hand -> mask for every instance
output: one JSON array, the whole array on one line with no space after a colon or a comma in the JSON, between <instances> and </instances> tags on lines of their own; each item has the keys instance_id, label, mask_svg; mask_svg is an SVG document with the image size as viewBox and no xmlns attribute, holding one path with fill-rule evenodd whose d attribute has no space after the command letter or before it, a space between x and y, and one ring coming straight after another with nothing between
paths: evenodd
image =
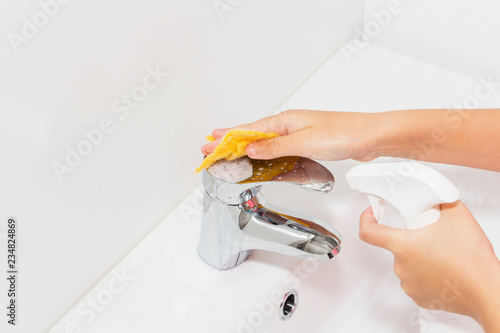
<instances>
[{"instance_id":1,"label":"hand","mask_svg":"<svg viewBox=\"0 0 500 333\"><path fill-rule=\"evenodd\" d=\"M418 230L409 230L395 229L378 224L370 208L364 211L360 219L360 238L369 244L387 249L394 254L394 272L400 278L402 290L421 307L433 310L442 310L470 316L480 323L487 332L500 332L500 263L494 252L493 247L477 222L465 205L458 201L452 204L441 204L441 216L439 221Z\"/></svg>"},{"instance_id":2,"label":"hand","mask_svg":"<svg viewBox=\"0 0 500 333\"><path fill-rule=\"evenodd\" d=\"M319 160L339 160L351 158L360 161L369 161L381 156L399 157L432 162L460 165L496 171L500 171L500 132L500 109L430 110L405 110L374 113L334 112L299 110L290 110L252 123L238 126L245 129L266 132L274 131L282 136L247 145L247 153L252 159L269 159L289 155L301 156ZM209 155L220 142L222 136L230 129L216 129L212 134L217 140L202 147L202 153Z\"/></svg>"},{"instance_id":3,"label":"hand","mask_svg":"<svg viewBox=\"0 0 500 333\"><path fill-rule=\"evenodd\" d=\"M320 160L340 160L352 158L361 161L369 161L379 156L374 150L378 136L380 114L345 112L336 112L297 110L289 110L274 116L268 117L252 123L242 125L237 127L248 130L279 133L280 137L264 140L248 145L246 150L249 157L257 159L270 159L285 156L300 156ZM216 140L202 147L202 152L206 155L210 154L220 142L225 133L232 128L214 130L212 134Z\"/></svg>"}]
</instances>

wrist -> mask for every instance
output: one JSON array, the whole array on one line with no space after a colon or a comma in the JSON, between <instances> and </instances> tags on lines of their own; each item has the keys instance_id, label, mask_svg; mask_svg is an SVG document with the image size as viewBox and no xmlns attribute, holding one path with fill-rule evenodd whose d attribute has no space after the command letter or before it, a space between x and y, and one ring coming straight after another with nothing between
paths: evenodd
<instances>
[{"instance_id":1,"label":"wrist","mask_svg":"<svg viewBox=\"0 0 500 333\"><path fill-rule=\"evenodd\" d=\"M411 128L407 124L407 117L402 113L408 113L405 111L389 111L376 114L376 119L375 123L376 129L375 140L372 139L371 154L377 157L408 157L405 156L409 146L410 138L414 135L410 132Z\"/></svg>"},{"instance_id":2,"label":"wrist","mask_svg":"<svg viewBox=\"0 0 500 333\"><path fill-rule=\"evenodd\" d=\"M404 158L415 160L427 160L432 159L432 154L440 141L439 132L440 127L437 126L442 118L442 114L441 110L402 110L400 111L391 111L379 113L378 122L379 129L375 147L377 156Z\"/></svg>"}]
</instances>

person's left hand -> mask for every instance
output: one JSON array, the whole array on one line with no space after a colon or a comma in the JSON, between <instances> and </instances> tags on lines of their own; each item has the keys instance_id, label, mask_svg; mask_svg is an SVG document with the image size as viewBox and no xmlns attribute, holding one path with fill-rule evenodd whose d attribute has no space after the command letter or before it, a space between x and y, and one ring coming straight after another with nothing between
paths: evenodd
<instances>
[{"instance_id":1,"label":"person's left hand","mask_svg":"<svg viewBox=\"0 0 500 333\"><path fill-rule=\"evenodd\" d=\"M400 278L402 290L421 307L433 310L443 310L473 317L485 328L500 329L495 323L500 317L500 262L495 255L492 245L475 219L465 205L458 201L453 204L441 204L441 217L437 222L417 230L394 229L377 223L370 207L361 214L359 235L362 240L372 245L387 249L394 254L394 272Z\"/></svg>"}]
</instances>

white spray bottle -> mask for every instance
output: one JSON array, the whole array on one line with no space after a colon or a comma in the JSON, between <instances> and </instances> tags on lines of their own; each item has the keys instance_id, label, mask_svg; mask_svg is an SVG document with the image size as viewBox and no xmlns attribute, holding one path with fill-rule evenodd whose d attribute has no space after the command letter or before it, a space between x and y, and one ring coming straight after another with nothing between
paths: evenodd
<instances>
[{"instance_id":1,"label":"white spray bottle","mask_svg":"<svg viewBox=\"0 0 500 333\"><path fill-rule=\"evenodd\" d=\"M440 203L454 203L459 197L459 193L456 187L443 175L431 168L415 162L397 162L395 163L374 163L362 164L352 168L346 175L349 185L353 188L367 194L376 219L380 223L384 210L386 201L390 202L400 213L404 224L407 229L417 229L437 221L440 216Z\"/></svg>"}]
</instances>

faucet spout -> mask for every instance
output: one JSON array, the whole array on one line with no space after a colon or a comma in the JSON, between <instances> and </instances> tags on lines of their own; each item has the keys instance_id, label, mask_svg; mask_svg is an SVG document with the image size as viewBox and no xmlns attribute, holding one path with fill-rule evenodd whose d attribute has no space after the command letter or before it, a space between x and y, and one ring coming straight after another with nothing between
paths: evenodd
<instances>
[{"instance_id":1,"label":"faucet spout","mask_svg":"<svg viewBox=\"0 0 500 333\"><path fill-rule=\"evenodd\" d=\"M264 198L260 194L244 204L239 219L239 226L244 235L242 248L247 250L256 249L272 251L307 260L312 259L326 260L332 258L338 254L340 250L341 236L334 228L313 216L298 212L294 212L290 210L286 214L277 212L279 211L284 212L285 208L272 207L274 206L268 202L265 208L263 204Z\"/></svg>"}]
</instances>

